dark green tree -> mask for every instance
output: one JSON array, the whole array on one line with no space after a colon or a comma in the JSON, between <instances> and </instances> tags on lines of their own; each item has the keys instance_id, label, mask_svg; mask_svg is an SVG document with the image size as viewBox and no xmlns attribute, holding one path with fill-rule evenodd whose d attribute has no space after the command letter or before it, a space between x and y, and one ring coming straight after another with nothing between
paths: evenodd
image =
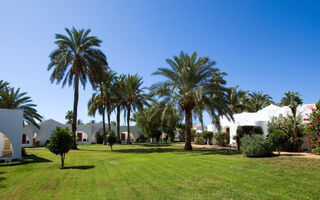
<instances>
[{"instance_id":1,"label":"dark green tree","mask_svg":"<svg viewBox=\"0 0 320 200\"><path fill-rule=\"evenodd\" d=\"M221 84L217 81L215 81L215 77L222 77L223 74L220 72L218 68L214 68L215 62L210 60L208 57L197 57L197 53L195 52L190 56L182 51L179 56L174 56L173 59L168 59L165 61L169 64L169 68L160 68L152 75L159 75L167 78L163 81L155 84L151 87L152 94L163 100L167 105L171 104L174 106L178 107L184 112L185 122L185 150L192 150L191 139L191 116L194 109L199 103L196 97L196 93L201 87L204 95L205 93L210 100L207 106L209 108L209 112L214 121L218 121L220 116L226 113L224 110L228 108L224 106L226 101L225 95L225 91L217 91L217 88L221 89Z\"/></svg>"},{"instance_id":2,"label":"dark green tree","mask_svg":"<svg viewBox=\"0 0 320 200\"><path fill-rule=\"evenodd\" d=\"M66 153L68 153L71 148L71 147L73 144L75 142L71 131L68 127L64 129L60 127L57 127L50 139L49 141L48 148L51 152L57 155L60 155L61 159L61 168L64 168L64 162Z\"/></svg>"},{"instance_id":3,"label":"dark green tree","mask_svg":"<svg viewBox=\"0 0 320 200\"><path fill-rule=\"evenodd\" d=\"M100 46L101 42L97 37L89 35L91 31L90 29L85 30L83 29L78 30L74 28L71 29L65 28L67 35L57 34L55 35L57 48L49 55L51 61L48 66L48 70L53 70L50 79L52 83L56 81L57 85L62 82L62 87L64 87L67 83L69 86L73 85L74 89L73 120L72 118L72 133L74 138L76 137L77 115L78 104L79 96L79 82L81 83L84 89L88 78L92 84L94 81L94 74L101 73L105 70L104 66L107 65L106 58L102 51L96 48ZM77 148L75 140L74 141L73 148Z\"/></svg>"},{"instance_id":4,"label":"dark green tree","mask_svg":"<svg viewBox=\"0 0 320 200\"><path fill-rule=\"evenodd\" d=\"M296 140L297 138L297 109L299 105L302 105L303 101L301 98L301 94L299 92L295 92L289 91L287 92L286 92L284 97L281 100L281 105L285 106L289 106L289 107L291 110L293 117L294 122L293 129L293 140Z\"/></svg>"},{"instance_id":5,"label":"dark green tree","mask_svg":"<svg viewBox=\"0 0 320 200\"><path fill-rule=\"evenodd\" d=\"M131 144L130 137L130 128L131 112L135 112L134 111L143 109L143 105L147 105L147 95L144 93L145 87L142 87L143 81L142 82L142 77L137 74L133 75L127 74L124 78L123 98L125 107L126 109L127 117L126 115L127 125L127 131L128 135L127 140L127 144Z\"/></svg>"}]
</instances>

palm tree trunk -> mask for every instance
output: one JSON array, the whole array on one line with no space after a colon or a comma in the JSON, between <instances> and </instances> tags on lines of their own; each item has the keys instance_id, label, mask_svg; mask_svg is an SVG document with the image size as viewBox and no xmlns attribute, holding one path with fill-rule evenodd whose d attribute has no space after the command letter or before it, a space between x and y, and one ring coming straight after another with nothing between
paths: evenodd
<instances>
[{"instance_id":1,"label":"palm tree trunk","mask_svg":"<svg viewBox=\"0 0 320 200\"><path fill-rule=\"evenodd\" d=\"M116 119L117 117L116 121L117 120L116 124L117 128L117 143L121 144L120 131L120 106L117 106L117 115Z\"/></svg>"},{"instance_id":2,"label":"palm tree trunk","mask_svg":"<svg viewBox=\"0 0 320 200\"><path fill-rule=\"evenodd\" d=\"M73 113L72 130L72 134L74 138L74 143L71 148L73 149L77 149L76 138L77 121L77 110L78 106L79 92L79 73L77 73L75 74L74 93L74 98Z\"/></svg>"},{"instance_id":3,"label":"palm tree trunk","mask_svg":"<svg viewBox=\"0 0 320 200\"><path fill-rule=\"evenodd\" d=\"M199 119L201 126L201 130L204 131L203 117L202 112L201 110L199 113Z\"/></svg>"},{"instance_id":4,"label":"palm tree trunk","mask_svg":"<svg viewBox=\"0 0 320 200\"><path fill-rule=\"evenodd\" d=\"M127 144L130 144L130 113L131 109L130 104L127 108Z\"/></svg>"},{"instance_id":5,"label":"palm tree trunk","mask_svg":"<svg viewBox=\"0 0 320 200\"><path fill-rule=\"evenodd\" d=\"M100 95L101 99L102 113L103 129L103 145L104 145L108 144L106 142L106 136L105 121L105 108L103 100L103 92L102 83L100 86L100 90L101 94Z\"/></svg>"},{"instance_id":6,"label":"palm tree trunk","mask_svg":"<svg viewBox=\"0 0 320 200\"><path fill-rule=\"evenodd\" d=\"M187 150L192 150L191 139L191 112L193 111L186 109L185 112L185 145L184 149Z\"/></svg>"},{"instance_id":7,"label":"palm tree trunk","mask_svg":"<svg viewBox=\"0 0 320 200\"><path fill-rule=\"evenodd\" d=\"M294 141L297 137L296 128L297 124L296 119L296 109L292 109L294 123L293 130L293 139Z\"/></svg>"},{"instance_id":8,"label":"palm tree trunk","mask_svg":"<svg viewBox=\"0 0 320 200\"><path fill-rule=\"evenodd\" d=\"M110 115L109 111L107 115L108 119L108 131L111 131L111 126L110 119Z\"/></svg>"}]
</instances>

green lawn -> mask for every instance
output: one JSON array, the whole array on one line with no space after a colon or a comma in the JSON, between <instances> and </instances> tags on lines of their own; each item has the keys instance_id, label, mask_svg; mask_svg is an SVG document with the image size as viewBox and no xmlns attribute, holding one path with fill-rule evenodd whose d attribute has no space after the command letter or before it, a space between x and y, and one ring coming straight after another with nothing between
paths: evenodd
<instances>
[{"instance_id":1,"label":"green lawn","mask_svg":"<svg viewBox=\"0 0 320 200\"><path fill-rule=\"evenodd\" d=\"M80 150L68 152L65 163L66 169L60 170L60 158L52 154L47 150L42 148L27 149L28 157L22 162L0 164L0 199L124 199L289 199L320 199L320 160L286 157L260 158L246 158L236 152L213 150L197 149L191 152L184 152L181 145L167 146L133 145L114 146L114 151L110 153L109 148L99 145L80 145Z\"/></svg>"}]
</instances>

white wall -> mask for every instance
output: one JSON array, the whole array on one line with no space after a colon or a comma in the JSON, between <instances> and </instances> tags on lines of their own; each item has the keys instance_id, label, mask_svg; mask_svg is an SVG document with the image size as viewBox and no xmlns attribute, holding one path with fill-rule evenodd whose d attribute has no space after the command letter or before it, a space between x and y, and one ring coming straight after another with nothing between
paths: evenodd
<instances>
[{"instance_id":1,"label":"white wall","mask_svg":"<svg viewBox=\"0 0 320 200\"><path fill-rule=\"evenodd\" d=\"M0 158L0 160L5 160L10 161L13 159L20 159L22 158L21 154L22 142L23 122L23 112L22 110L14 109L0 109L0 132L6 135L10 141L12 146L13 152L13 153L12 157L6 158L8 157L3 158L5 157ZM3 145L0 147L1 151L3 149Z\"/></svg>"},{"instance_id":2,"label":"white wall","mask_svg":"<svg viewBox=\"0 0 320 200\"><path fill-rule=\"evenodd\" d=\"M291 115L291 111L289 107L287 106L279 107L281 106L271 105L270 105L257 112L253 113L249 113L245 112L239 114L235 114L233 115L234 119L234 121L230 121L226 118L221 116L220 120L222 131L224 131L225 127L230 127L230 143L231 145L235 144L235 142L232 137L236 135L236 131L238 126L243 126L247 125L252 126L259 126L263 129L264 135L265 137L269 134L267 128L268 130L268 123L272 118L273 117L277 117L282 114L285 118L287 115ZM304 104L306 105L299 106L297 110L297 113L302 115L303 119L308 114L312 112L311 107L312 109L315 105L313 104ZM217 132L218 132L217 128L215 128L213 124L209 124L208 127L208 131Z\"/></svg>"}]
</instances>

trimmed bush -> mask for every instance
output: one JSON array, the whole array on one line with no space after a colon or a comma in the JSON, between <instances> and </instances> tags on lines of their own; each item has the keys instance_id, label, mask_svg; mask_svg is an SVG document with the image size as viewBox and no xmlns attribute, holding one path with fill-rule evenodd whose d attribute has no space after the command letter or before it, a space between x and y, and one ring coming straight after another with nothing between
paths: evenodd
<instances>
[{"instance_id":1,"label":"trimmed bush","mask_svg":"<svg viewBox=\"0 0 320 200\"><path fill-rule=\"evenodd\" d=\"M112 152L112 147L115 142L116 144L117 138L118 137L116 137L114 132L113 131L109 131L107 132L107 136L106 140L108 145L110 146Z\"/></svg>"},{"instance_id":2,"label":"trimmed bush","mask_svg":"<svg viewBox=\"0 0 320 200\"><path fill-rule=\"evenodd\" d=\"M202 137L206 140L208 145L211 145L209 144L211 139L212 139L213 135L213 132L207 131L203 131L201 135L202 135Z\"/></svg>"},{"instance_id":3,"label":"trimmed bush","mask_svg":"<svg viewBox=\"0 0 320 200\"><path fill-rule=\"evenodd\" d=\"M273 146L271 142L270 142L261 135L253 135L251 136L247 135L243 137L241 141L242 144L243 154L248 157L265 157L272 156L273 154Z\"/></svg>"},{"instance_id":4,"label":"trimmed bush","mask_svg":"<svg viewBox=\"0 0 320 200\"><path fill-rule=\"evenodd\" d=\"M96 132L96 143L99 144L103 144L103 136L99 133L101 132Z\"/></svg>"},{"instance_id":5,"label":"trimmed bush","mask_svg":"<svg viewBox=\"0 0 320 200\"><path fill-rule=\"evenodd\" d=\"M236 134L237 132L237 134L240 138L240 139L244 137L246 135L251 135L249 136L256 135L263 135L263 131L261 127L259 126L238 126L237 129Z\"/></svg>"},{"instance_id":6,"label":"trimmed bush","mask_svg":"<svg viewBox=\"0 0 320 200\"><path fill-rule=\"evenodd\" d=\"M200 136L195 136L194 139L195 144L203 145L206 144L206 141L202 136L198 135Z\"/></svg>"},{"instance_id":7,"label":"trimmed bush","mask_svg":"<svg viewBox=\"0 0 320 200\"><path fill-rule=\"evenodd\" d=\"M230 143L230 135L228 133L224 132L218 132L214 134L213 137L215 138L217 145L222 146L224 147L229 145Z\"/></svg>"},{"instance_id":8,"label":"trimmed bush","mask_svg":"<svg viewBox=\"0 0 320 200\"><path fill-rule=\"evenodd\" d=\"M51 152L57 155L60 155L61 157L61 168L65 167L64 166L65 154L68 153L74 143L74 138L73 138L71 130L68 127L64 129L61 127L57 127L50 139L49 141L48 148Z\"/></svg>"},{"instance_id":9,"label":"trimmed bush","mask_svg":"<svg viewBox=\"0 0 320 200\"><path fill-rule=\"evenodd\" d=\"M289 138L287 134L284 131L280 130L277 130L273 131L273 132L269 134L268 139L277 149L279 154L280 154L280 147L282 147L286 144L287 144Z\"/></svg>"},{"instance_id":10,"label":"trimmed bush","mask_svg":"<svg viewBox=\"0 0 320 200\"><path fill-rule=\"evenodd\" d=\"M320 147L317 147L313 149L312 152L313 154L320 155Z\"/></svg>"}]
</instances>

